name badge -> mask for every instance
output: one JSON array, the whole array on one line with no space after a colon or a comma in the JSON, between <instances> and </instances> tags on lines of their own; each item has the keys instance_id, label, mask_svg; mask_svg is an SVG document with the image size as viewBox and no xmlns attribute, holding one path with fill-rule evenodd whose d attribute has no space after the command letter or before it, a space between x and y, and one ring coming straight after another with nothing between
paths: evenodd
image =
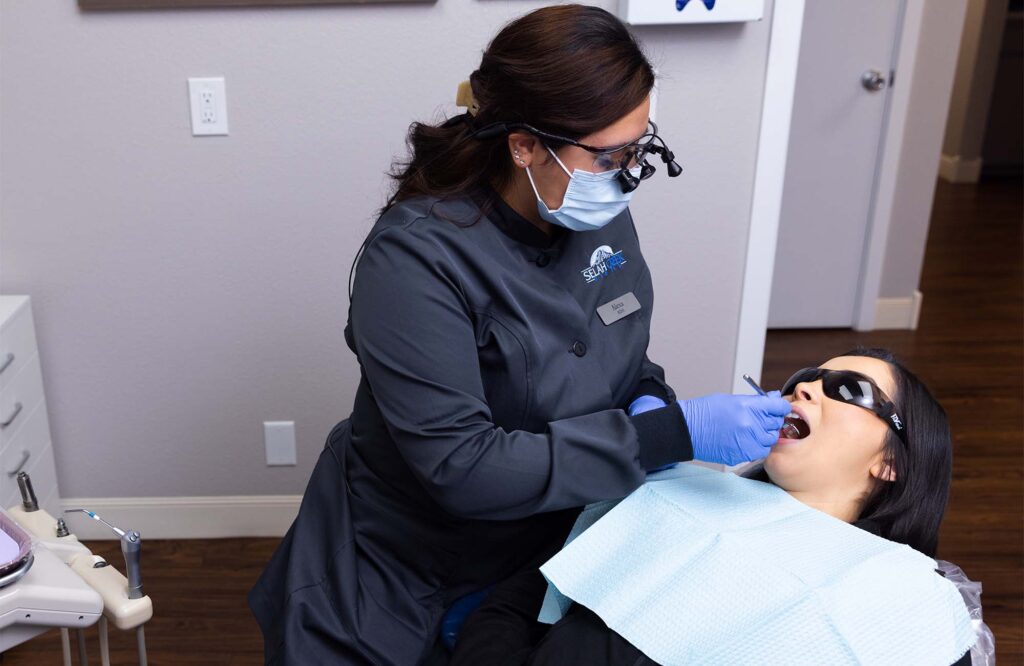
<instances>
[{"instance_id":1,"label":"name badge","mask_svg":"<svg viewBox=\"0 0 1024 666\"><path fill-rule=\"evenodd\" d=\"M597 308L597 312L603 322L607 326L641 309L640 303L631 291Z\"/></svg>"}]
</instances>

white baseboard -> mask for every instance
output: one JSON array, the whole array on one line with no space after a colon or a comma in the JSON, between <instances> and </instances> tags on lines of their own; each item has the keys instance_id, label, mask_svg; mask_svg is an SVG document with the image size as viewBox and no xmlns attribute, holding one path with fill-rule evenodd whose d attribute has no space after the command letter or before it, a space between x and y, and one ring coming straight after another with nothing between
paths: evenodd
<instances>
[{"instance_id":1,"label":"white baseboard","mask_svg":"<svg viewBox=\"0 0 1024 666\"><path fill-rule=\"evenodd\" d=\"M879 298L876 304L875 324L872 330L889 329L903 329L916 330L918 325L923 295L918 289L911 297L893 298Z\"/></svg>"},{"instance_id":2,"label":"white baseboard","mask_svg":"<svg viewBox=\"0 0 1024 666\"><path fill-rule=\"evenodd\" d=\"M981 171L983 162L981 158L965 159L961 155L951 156L943 154L940 161L939 176L946 181L953 183L975 183L979 181Z\"/></svg>"},{"instance_id":3,"label":"white baseboard","mask_svg":"<svg viewBox=\"0 0 1024 666\"><path fill-rule=\"evenodd\" d=\"M301 499L300 495L268 496L243 496L146 497L140 498L67 498L60 500L63 508L85 508L94 512L109 522L123 529L131 528L139 531L144 539L182 539L248 537L282 537L297 515ZM117 538L108 528L80 513L66 518L70 530L82 539L92 540Z\"/></svg>"}]
</instances>

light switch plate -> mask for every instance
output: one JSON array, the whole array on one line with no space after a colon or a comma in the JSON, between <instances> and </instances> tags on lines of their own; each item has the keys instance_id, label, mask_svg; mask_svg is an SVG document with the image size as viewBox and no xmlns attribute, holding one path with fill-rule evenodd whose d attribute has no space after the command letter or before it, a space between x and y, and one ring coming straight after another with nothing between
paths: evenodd
<instances>
[{"instance_id":1,"label":"light switch plate","mask_svg":"<svg viewBox=\"0 0 1024 666\"><path fill-rule=\"evenodd\" d=\"M296 449L295 426L294 421L269 421L264 423L264 429L267 466L296 466Z\"/></svg>"}]
</instances>

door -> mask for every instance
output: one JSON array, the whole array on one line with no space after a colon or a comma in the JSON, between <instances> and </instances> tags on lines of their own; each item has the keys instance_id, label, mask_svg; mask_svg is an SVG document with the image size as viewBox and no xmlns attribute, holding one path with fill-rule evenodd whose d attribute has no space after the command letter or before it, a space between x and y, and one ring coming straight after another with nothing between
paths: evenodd
<instances>
[{"instance_id":1,"label":"door","mask_svg":"<svg viewBox=\"0 0 1024 666\"><path fill-rule=\"evenodd\" d=\"M890 85L890 71L895 59L903 2L890 0L814 0L806 3L800 50L768 322L769 328L852 327L862 274L862 266Z\"/></svg>"}]
</instances>

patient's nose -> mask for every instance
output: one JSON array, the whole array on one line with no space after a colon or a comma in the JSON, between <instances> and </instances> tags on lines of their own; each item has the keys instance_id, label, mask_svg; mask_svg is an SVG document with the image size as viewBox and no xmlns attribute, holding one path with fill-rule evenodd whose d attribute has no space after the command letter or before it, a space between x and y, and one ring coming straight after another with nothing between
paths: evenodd
<instances>
[{"instance_id":1,"label":"patient's nose","mask_svg":"<svg viewBox=\"0 0 1024 666\"><path fill-rule=\"evenodd\" d=\"M817 395L817 391L812 391L811 388L814 384L805 382L797 385L794 391L794 399L797 400L813 401Z\"/></svg>"}]
</instances>

